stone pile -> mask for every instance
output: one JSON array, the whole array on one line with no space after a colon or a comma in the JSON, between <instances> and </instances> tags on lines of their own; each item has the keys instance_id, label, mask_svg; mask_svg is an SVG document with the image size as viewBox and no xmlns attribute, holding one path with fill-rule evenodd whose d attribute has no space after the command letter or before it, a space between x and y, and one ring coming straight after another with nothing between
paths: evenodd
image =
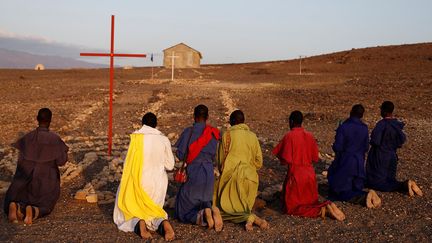
<instances>
[{"instance_id":1,"label":"stone pile","mask_svg":"<svg viewBox=\"0 0 432 243\"><path fill-rule=\"evenodd\" d=\"M87 202L97 202L100 204L108 204L114 202L115 198L115 193L110 191L104 191L98 190L109 183L107 182L113 182L117 181L118 182L121 180L123 168L124 159L120 158L114 158L109 162L107 166L104 166L101 172L97 174L91 182L86 184L84 188L76 192L75 197L77 199L84 200L84 194ZM91 195L91 201L89 201L89 195ZM125 157L126 151L123 154Z\"/></svg>"},{"instance_id":2,"label":"stone pile","mask_svg":"<svg viewBox=\"0 0 432 243\"><path fill-rule=\"evenodd\" d=\"M264 200L267 201L274 201L272 200L276 199L276 193L281 192L283 188L282 184L278 184L271 186L267 187L261 192L257 193L259 194L258 196Z\"/></svg>"},{"instance_id":3,"label":"stone pile","mask_svg":"<svg viewBox=\"0 0 432 243\"><path fill-rule=\"evenodd\" d=\"M75 163L67 162L63 169L65 169L61 176L61 185L62 185L67 182L68 182L81 174L84 169L85 169L96 161L97 161L99 157L98 156L95 152L90 152L85 154L83 159L80 163L76 164Z\"/></svg>"},{"instance_id":4,"label":"stone pile","mask_svg":"<svg viewBox=\"0 0 432 243\"><path fill-rule=\"evenodd\" d=\"M2 149L4 150L3 153L6 154L0 162L0 169L9 171L13 174L15 173L17 161L18 159L18 150L10 148L11 149Z\"/></svg>"}]
</instances>

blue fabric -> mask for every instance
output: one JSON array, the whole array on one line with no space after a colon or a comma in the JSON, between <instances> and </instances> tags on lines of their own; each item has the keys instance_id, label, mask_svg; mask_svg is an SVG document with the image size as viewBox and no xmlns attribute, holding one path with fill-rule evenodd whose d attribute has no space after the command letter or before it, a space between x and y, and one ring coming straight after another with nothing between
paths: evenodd
<instances>
[{"instance_id":1,"label":"blue fabric","mask_svg":"<svg viewBox=\"0 0 432 243\"><path fill-rule=\"evenodd\" d=\"M214 176L213 165L218 141L214 138L212 138L209 143L205 146L197 157L187 167L187 181L183 184L180 187L176 197L175 210L175 217L182 222L195 224L197 219L197 215L200 210L207 208L211 208L214 185ZM177 157L181 160L185 159L184 156L188 146L200 137L207 123L202 123L194 123L193 127L186 128L174 146L177 147ZM188 140L191 133L192 129L192 134L189 144Z\"/></svg>"},{"instance_id":2,"label":"blue fabric","mask_svg":"<svg viewBox=\"0 0 432 243\"><path fill-rule=\"evenodd\" d=\"M357 196L365 194L364 190L363 192L366 177L365 172L365 155L369 147L368 128L360 119L351 117L340 125L336 131L335 141L332 147L336 155L334 160L328 170L329 194L329 199L336 201L348 201Z\"/></svg>"},{"instance_id":3,"label":"blue fabric","mask_svg":"<svg viewBox=\"0 0 432 243\"><path fill-rule=\"evenodd\" d=\"M371 148L369 152L366 165L367 179L367 186L372 189L388 192L389 191L401 191L401 187L404 187L404 182L396 181L396 175L398 159L396 152L406 141L406 137L403 131L404 124L396 119L390 119L386 118L378 122L372 132L370 144L371 144Z\"/></svg>"}]
</instances>

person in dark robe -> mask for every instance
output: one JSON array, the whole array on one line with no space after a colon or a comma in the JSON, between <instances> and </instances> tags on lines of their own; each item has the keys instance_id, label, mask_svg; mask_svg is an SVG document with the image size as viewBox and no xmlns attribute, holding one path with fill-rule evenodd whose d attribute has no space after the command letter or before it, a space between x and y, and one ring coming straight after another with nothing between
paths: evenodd
<instances>
[{"instance_id":1,"label":"person in dark robe","mask_svg":"<svg viewBox=\"0 0 432 243\"><path fill-rule=\"evenodd\" d=\"M421 190L413 180L398 181L396 178L397 166L398 162L397 149L402 147L406 140L406 136L403 130L405 124L397 119L393 117L394 105L391 101L384 101L380 107L381 115L383 119L378 122L372 132L370 142L371 148L368 155L366 166L367 186L372 189L385 192L394 192L407 193L411 196L417 195L422 196L423 194Z\"/></svg>"},{"instance_id":2,"label":"person in dark robe","mask_svg":"<svg viewBox=\"0 0 432 243\"><path fill-rule=\"evenodd\" d=\"M181 185L176 197L175 208L175 217L181 222L195 224L208 227L209 229L214 227L216 231L221 231L223 226L220 210L216 207L212 207L212 200L215 180L214 175L214 164L217 146L220 135L219 130L207 124L208 114L208 108L204 105L198 105L194 110L194 125L185 129L176 143L177 150L176 155L181 160L186 160L187 181Z\"/></svg>"},{"instance_id":3,"label":"person in dark robe","mask_svg":"<svg viewBox=\"0 0 432 243\"><path fill-rule=\"evenodd\" d=\"M302 127L303 115L300 111L293 111L290 115L289 120L290 132L288 132L274 149L272 153L278 157L282 165L288 165L288 171L283 187L283 193L284 209L287 214L291 215L315 218L321 216L323 217L327 215L341 221L345 219L344 213L333 203L329 201L320 202L318 198L318 190L314 168L312 164L318 162L318 147L315 139L312 134L308 132Z\"/></svg>"},{"instance_id":4,"label":"person in dark robe","mask_svg":"<svg viewBox=\"0 0 432 243\"><path fill-rule=\"evenodd\" d=\"M356 104L351 108L350 117L339 126L336 131L335 141L332 147L335 154L335 159L330 166L328 170L329 195L329 199L333 201L345 201L366 206L369 208L377 208L382 204L380 199L373 189L368 192L364 191L364 186L366 178L365 167L365 155L369 148L369 137L367 125L361 121L365 110L361 104Z\"/></svg>"},{"instance_id":5,"label":"person in dark robe","mask_svg":"<svg viewBox=\"0 0 432 243\"><path fill-rule=\"evenodd\" d=\"M17 223L22 220L27 225L31 225L33 221L37 218L45 216L51 213L60 195L60 175L58 166L66 164L68 148L59 136L49 130L52 114L48 108L43 108L38 111L37 119L39 127L25 135L12 145L19 150L19 156L16 171L11 184L6 194L4 204L4 210L7 215L10 222Z\"/></svg>"}]
</instances>

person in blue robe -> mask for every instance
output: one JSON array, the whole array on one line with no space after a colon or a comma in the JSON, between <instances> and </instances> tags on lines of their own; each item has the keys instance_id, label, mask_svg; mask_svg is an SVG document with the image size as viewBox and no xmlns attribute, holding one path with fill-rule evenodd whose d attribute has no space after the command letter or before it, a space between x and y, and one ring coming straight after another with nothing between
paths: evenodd
<instances>
[{"instance_id":1,"label":"person in blue robe","mask_svg":"<svg viewBox=\"0 0 432 243\"><path fill-rule=\"evenodd\" d=\"M335 158L328 170L329 199L333 201L345 201L370 207L371 208L379 207L381 201L377 194L372 190L368 192L364 191L364 186L366 178L365 167L365 155L369 148L369 137L367 125L361 120L364 114L365 108L360 104L356 104L351 108L350 117L339 126L336 131L335 141L332 147L335 153Z\"/></svg>"},{"instance_id":2,"label":"person in blue robe","mask_svg":"<svg viewBox=\"0 0 432 243\"><path fill-rule=\"evenodd\" d=\"M193 160L189 162L186 168L187 174L187 180L180 187L176 197L175 208L175 217L181 222L186 223L197 224L203 226L214 227L219 232L222 228L222 218L218 209L212 206L212 202L214 186L214 164L219 136L219 131L215 128L210 128L214 131L211 136L202 146L198 154ZM193 152L191 149L193 143L201 141L206 134L205 129L210 129L207 123L208 115L208 108L203 105L198 105L194 111L194 118L195 122L192 126L185 129L176 143L177 150L176 155L181 160L187 160ZM186 159L185 156L188 149L188 154Z\"/></svg>"},{"instance_id":3,"label":"person in blue robe","mask_svg":"<svg viewBox=\"0 0 432 243\"><path fill-rule=\"evenodd\" d=\"M405 124L393 117L394 105L391 101L384 101L380 108L383 119L378 122L372 132L370 142L371 146L366 163L367 185L369 188L385 192L395 192L408 193L411 197L415 194L422 196L422 192L413 180L397 181L396 176L398 162L397 149L402 147L406 140L406 136L403 130Z\"/></svg>"}]
</instances>

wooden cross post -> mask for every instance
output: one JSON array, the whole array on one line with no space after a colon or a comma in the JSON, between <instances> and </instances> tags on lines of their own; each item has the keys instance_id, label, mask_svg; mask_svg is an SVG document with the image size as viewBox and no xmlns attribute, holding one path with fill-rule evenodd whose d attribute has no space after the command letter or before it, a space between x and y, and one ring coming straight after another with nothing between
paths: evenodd
<instances>
[{"instance_id":1,"label":"wooden cross post","mask_svg":"<svg viewBox=\"0 0 432 243\"><path fill-rule=\"evenodd\" d=\"M99 56L110 57L110 77L109 100L109 115L108 138L108 155L111 155L112 147L112 123L113 117L112 119L113 109L113 91L114 85L113 81L114 77L114 57L136 57L145 58L147 54L124 54L114 53L114 15L111 15L111 40L110 53L80 53L80 56Z\"/></svg>"},{"instance_id":2,"label":"wooden cross post","mask_svg":"<svg viewBox=\"0 0 432 243\"><path fill-rule=\"evenodd\" d=\"M170 58L171 58L172 70L172 75L171 79L173 82L174 78L174 70L175 62L175 58L177 58L180 56L175 56L174 54L175 52L173 51L171 56L167 56Z\"/></svg>"}]
</instances>

